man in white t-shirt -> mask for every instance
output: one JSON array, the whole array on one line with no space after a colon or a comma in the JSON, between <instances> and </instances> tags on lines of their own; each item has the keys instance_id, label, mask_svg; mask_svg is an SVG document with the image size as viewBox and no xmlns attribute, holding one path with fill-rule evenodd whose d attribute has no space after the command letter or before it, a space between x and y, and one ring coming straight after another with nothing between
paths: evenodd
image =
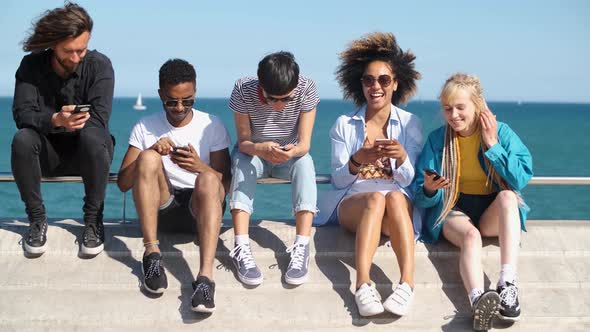
<instances>
[{"instance_id":1,"label":"man in white t-shirt","mask_svg":"<svg viewBox=\"0 0 590 332\"><path fill-rule=\"evenodd\" d=\"M119 171L118 186L124 192L132 188L145 248L142 265L144 289L153 293L162 293L168 285L157 238L158 230L197 231L200 254L200 268L197 280L193 284L192 311L211 313L215 310L214 298L215 284L212 280L213 264L225 202L225 197L231 179L229 150L230 139L227 131L220 119L212 115L193 109L196 92L196 74L193 66L184 60L174 59L167 61L159 70L159 95L163 103L164 111L144 117L134 126L129 139L129 146Z\"/></svg>"}]
</instances>

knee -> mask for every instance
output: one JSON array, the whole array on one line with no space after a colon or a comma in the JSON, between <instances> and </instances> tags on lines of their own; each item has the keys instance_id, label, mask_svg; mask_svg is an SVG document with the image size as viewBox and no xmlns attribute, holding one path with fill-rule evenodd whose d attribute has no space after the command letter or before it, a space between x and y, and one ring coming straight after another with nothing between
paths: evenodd
<instances>
[{"instance_id":1,"label":"knee","mask_svg":"<svg viewBox=\"0 0 590 332\"><path fill-rule=\"evenodd\" d=\"M39 133L32 129L28 128L23 128L16 132L13 138L12 145L12 150L13 154L20 155L30 155L32 151L34 151L36 143L39 142Z\"/></svg>"},{"instance_id":2,"label":"knee","mask_svg":"<svg viewBox=\"0 0 590 332\"><path fill-rule=\"evenodd\" d=\"M103 156L108 158L112 153L112 141L109 133L107 129L101 128L92 127L90 128L84 128L80 131L79 142L79 150L82 155L88 158L91 158Z\"/></svg>"},{"instance_id":3,"label":"knee","mask_svg":"<svg viewBox=\"0 0 590 332\"><path fill-rule=\"evenodd\" d=\"M518 200L517 196L515 192L510 190L501 190L496 197L496 200L498 200L501 206L505 208L509 208L516 207L518 204Z\"/></svg>"},{"instance_id":4,"label":"knee","mask_svg":"<svg viewBox=\"0 0 590 332\"><path fill-rule=\"evenodd\" d=\"M367 195L366 203L365 205L367 209L376 211L380 212L384 211L385 207L385 198L381 193L377 192L372 192Z\"/></svg>"},{"instance_id":5,"label":"knee","mask_svg":"<svg viewBox=\"0 0 590 332\"><path fill-rule=\"evenodd\" d=\"M160 154L153 150L149 149L141 152L136 160L136 170L138 175L154 176L158 171L162 169L162 158Z\"/></svg>"},{"instance_id":6,"label":"knee","mask_svg":"<svg viewBox=\"0 0 590 332\"><path fill-rule=\"evenodd\" d=\"M219 191L222 185L220 179L212 172L205 172L199 174L196 179L193 194L200 198L208 196L215 196Z\"/></svg>"},{"instance_id":7,"label":"knee","mask_svg":"<svg viewBox=\"0 0 590 332\"><path fill-rule=\"evenodd\" d=\"M388 208L395 208L393 209L405 207L406 203L407 203L405 195L402 192L398 191L393 191L386 194L385 198Z\"/></svg>"},{"instance_id":8,"label":"knee","mask_svg":"<svg viewBox=\"0 0 590 332\"><path fill-rule=\"evenodd\" d=\"M256 177L256 169L253 162L253 156L248 155L236 150L232 157L232 166L231 170L232 174L236 174L241 173L241 175L245 177L252 176Z\"/></svg>"},{"instance_id":9,"label":"knee","mask_svg":"<svg viewBox=\"0 0 590 332\"><path fill-rule=\"evenodd\" d=\"M472 228L465 233L463 240L463 248L466 248L481 247L482 243L482 240L480 232L476 228Z\"/></svg>"}]
</instances>

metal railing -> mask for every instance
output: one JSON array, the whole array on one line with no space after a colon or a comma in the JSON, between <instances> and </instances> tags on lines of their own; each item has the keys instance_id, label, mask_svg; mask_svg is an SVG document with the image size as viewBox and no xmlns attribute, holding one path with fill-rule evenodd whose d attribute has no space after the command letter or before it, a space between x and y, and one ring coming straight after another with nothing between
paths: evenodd
<instances>
[{"instance_id":1,"label":"metal railing","mask_svg":"<svg viewBox=\"0 0 590 332\"><path fill-rule=\"evenodd\" d=\"M534 177L529 181L528 185L590 185L590 177L557 177ZM62 176L58 177L42 177L41 182L57 183L82 183L82 178L79 176ZM292 181L275 178L259 178L256 183L263 184L288 184ZM316 174L316 184L329 184L331 177L329 174ZM9 172L0 172L0 182L14 182L14 176ZM126 216L126 191L123 194L123 211L122 222L123 224L127 223ZM108 179L108 183L117 183L117 173L110 173Z\"/></svg>"}]
</instances>

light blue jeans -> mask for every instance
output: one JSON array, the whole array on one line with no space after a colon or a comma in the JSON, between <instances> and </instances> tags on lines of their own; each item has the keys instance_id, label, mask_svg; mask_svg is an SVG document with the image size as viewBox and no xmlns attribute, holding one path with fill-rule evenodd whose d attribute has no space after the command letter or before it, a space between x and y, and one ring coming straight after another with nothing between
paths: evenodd
<instances>
[{"instance_id":1,"label":"light blue jeans","mask_svg":"<svg viewBox=\"0 0 590 332\"><path fill-rule=\"evenodd\" d=\"M315 214L317 211L317 190L315 178L315 170L312 158L309 154L291 159L285 163L274 165L267 161L257 156L252 156L242 153L235 147L232 152L232 172L233 176L230 188L230 201L229 199L230 210L238 209L246 212L252 215L254 197L256 186L256 179L263 177L271 177L290 180L292 187L292 206L294 215L300 211L309 211Z\"/></svg>"}]
</instances>

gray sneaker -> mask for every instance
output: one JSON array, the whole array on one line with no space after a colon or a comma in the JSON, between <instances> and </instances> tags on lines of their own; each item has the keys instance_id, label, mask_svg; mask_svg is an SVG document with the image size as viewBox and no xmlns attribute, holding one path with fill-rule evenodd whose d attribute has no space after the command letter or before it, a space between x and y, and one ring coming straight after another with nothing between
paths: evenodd
<instances>
[{"instance_id":1,"label":"gray sneaker","mask_svg":"<svg viewBox=\"0 0 590 332\"><path fill-rule=\"evenodd\" d=\"M261 284L263 280L262 274L260 270L257 266L252 255L251 250L249 244L242 244L234 246L234 248L229 254L236 268L238 277L241 282L247 285L255 286Z\"/></svg>"},{"instance_id":2,"label":"gray sneaker","mask_svg":"<svg viewBox=\"0 0 590 332\"><path fill-rule=\"evenodd\" d=\"M308 276L310 257L310 247L308 243L307 245L301 244L295 244L287 249L287 253L291 254L290 262L286 273L285 274L285 281L289 284L294 285L298 285L302 284L308 280Z\"/></svg>"}]
</instances>

